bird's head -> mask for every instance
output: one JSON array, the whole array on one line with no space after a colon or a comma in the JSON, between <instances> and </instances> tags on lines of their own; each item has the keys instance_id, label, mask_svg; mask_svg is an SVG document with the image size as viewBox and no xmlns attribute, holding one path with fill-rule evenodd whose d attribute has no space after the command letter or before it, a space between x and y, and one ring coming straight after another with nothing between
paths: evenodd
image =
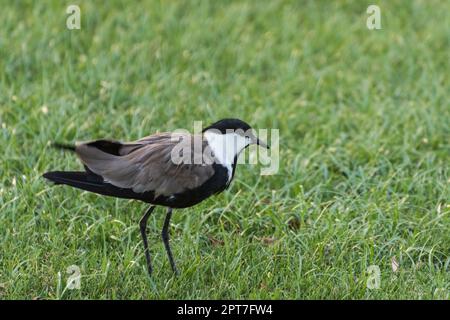
<instances>
[{"instance_id":1,"label":"bird's head","mask_svg":"<svg viewBox=\"0 0 450 320\"><path fill-rule=\"evenodd\" d=\"M227 152L236 155L245 148L250 145L255 144L263 147L269 149L269 146L255 135L250 125L243 121L238 119L223 119L216 122L207 127L203 131L204 135L207 137L209 142L212 143L223 145ZM230 147L234 149L230 151Z\"/></svg>"}]
</instances>

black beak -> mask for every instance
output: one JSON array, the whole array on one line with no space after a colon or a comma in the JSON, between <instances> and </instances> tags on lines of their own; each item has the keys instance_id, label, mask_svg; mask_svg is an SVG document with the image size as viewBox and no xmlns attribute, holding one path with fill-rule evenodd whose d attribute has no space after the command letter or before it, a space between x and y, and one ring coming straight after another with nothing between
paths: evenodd
<instances>
[{"instance_id":1,"label":"black beak","mask_svg":"<svg viewBox=\"0 0 450 320\"><path fill-rule=\"evenodd\" d=\"M256 139L256 144L267 149L270 149L270 146L264 142L260 140L257 138Z\"/></svg>"}]
</instances>

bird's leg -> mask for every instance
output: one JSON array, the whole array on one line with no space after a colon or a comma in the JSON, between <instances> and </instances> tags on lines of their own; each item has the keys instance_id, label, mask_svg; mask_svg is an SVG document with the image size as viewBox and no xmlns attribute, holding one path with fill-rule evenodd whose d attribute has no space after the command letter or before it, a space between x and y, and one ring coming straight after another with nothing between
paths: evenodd
<instances>
[{"instance_id":1,"label":"bird's leg","mask_svg":"<svg viewBox=\"0 0 450 320\"><path fill-rule=\"evenodd\" d=\"M152 271L151 261L150 256L146 231L147 223L149 217L153 211L155 207L156 206L151 206L144 214L139 222L141 235L143 240L146 259L149 276L151 275Z\"/></svg>"},{"instance_id":2,"label":"bird's leg","mask_svg":"<svg viewBox=\"0 0 450 320\"><path fill-rule=\"evenodd\" d=\"M172 208L168 208L167 214L164 223L162 231L162 237L164 244L169 260L172 269L175 274L178 275L179 273L174 261L170 247L169 242L169 235L168 230L172 213Z\"/></svg>"}]
</instances>

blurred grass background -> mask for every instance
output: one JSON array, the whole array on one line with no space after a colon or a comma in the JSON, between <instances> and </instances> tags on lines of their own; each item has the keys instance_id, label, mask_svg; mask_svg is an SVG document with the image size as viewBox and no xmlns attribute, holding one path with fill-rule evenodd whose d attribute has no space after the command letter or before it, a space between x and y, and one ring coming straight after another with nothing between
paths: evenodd
<instances>
[{"instance_id":1,"label":"blurred grass background","mask_svg":"<svg viewBox=\"0 0 450 320\"><path fill-rule=\"evenodd\" d=\"M149 299L184 298L395 299L399 298L448 299L450 288L450 176L450 110L449 97L450 1L380 1L382 30L369 31L366 26L368 1L10 1L2 0L0 14L0 227L0 299ZM240 166L231 190L190 209L174 211L170 241L182 276L173 278L160 237L164 210L158 209L148 223L155 273L148 279L137 222L146 206L141 203L105 198L64 187L52 187L39 176L47 170L81 168L75 157L49 149L49 141L73 141L104 137L131 140L156 132L191 127L194 121L212 122L224 117L239 117L257 128L280 128L280 174L261 178L258 167ZM73 3L81 7L81 30L67 30L65 8ZM70 264L81 267L81 290L65 289ZM368 266L377 264L381 270L381 284L377 291L366 288ZM393 259L400 265L395 273L392 268Z\"/></svg>"}]
</instances>

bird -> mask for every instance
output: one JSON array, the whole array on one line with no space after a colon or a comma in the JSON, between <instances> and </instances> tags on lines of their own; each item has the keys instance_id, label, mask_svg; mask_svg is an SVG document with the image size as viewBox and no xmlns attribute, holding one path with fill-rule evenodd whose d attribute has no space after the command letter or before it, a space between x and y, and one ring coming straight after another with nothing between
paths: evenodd
<instances>
[{"instance_id":1,"label":"bird","mask_svg":"<svg viewBox=\"0 0 450 320\"><path fill-rule=\"evenodd\" d=\"M54 147L76 153L84 168L84 171L52 171L44 173L43 177L57 185L65 185L102 195L120 198L138 200L150 205L138 222L144 247L148 275L151 276L153 270L147 236L147 222L156 206L166 207L167 211L161 234L165 249L173 272L179 274L169 243L169 226L173 210L191 207L214 195L218 194L227 189L234 178L238 156L244 149L253 144L269 149L268 145L256 136L248 123L238 119L228 118L217 121L196 134L169 132L158 133L130 142L121 142L117 140L102 139L72 144L54 143Z\"/></svg>"}]
</instances>

